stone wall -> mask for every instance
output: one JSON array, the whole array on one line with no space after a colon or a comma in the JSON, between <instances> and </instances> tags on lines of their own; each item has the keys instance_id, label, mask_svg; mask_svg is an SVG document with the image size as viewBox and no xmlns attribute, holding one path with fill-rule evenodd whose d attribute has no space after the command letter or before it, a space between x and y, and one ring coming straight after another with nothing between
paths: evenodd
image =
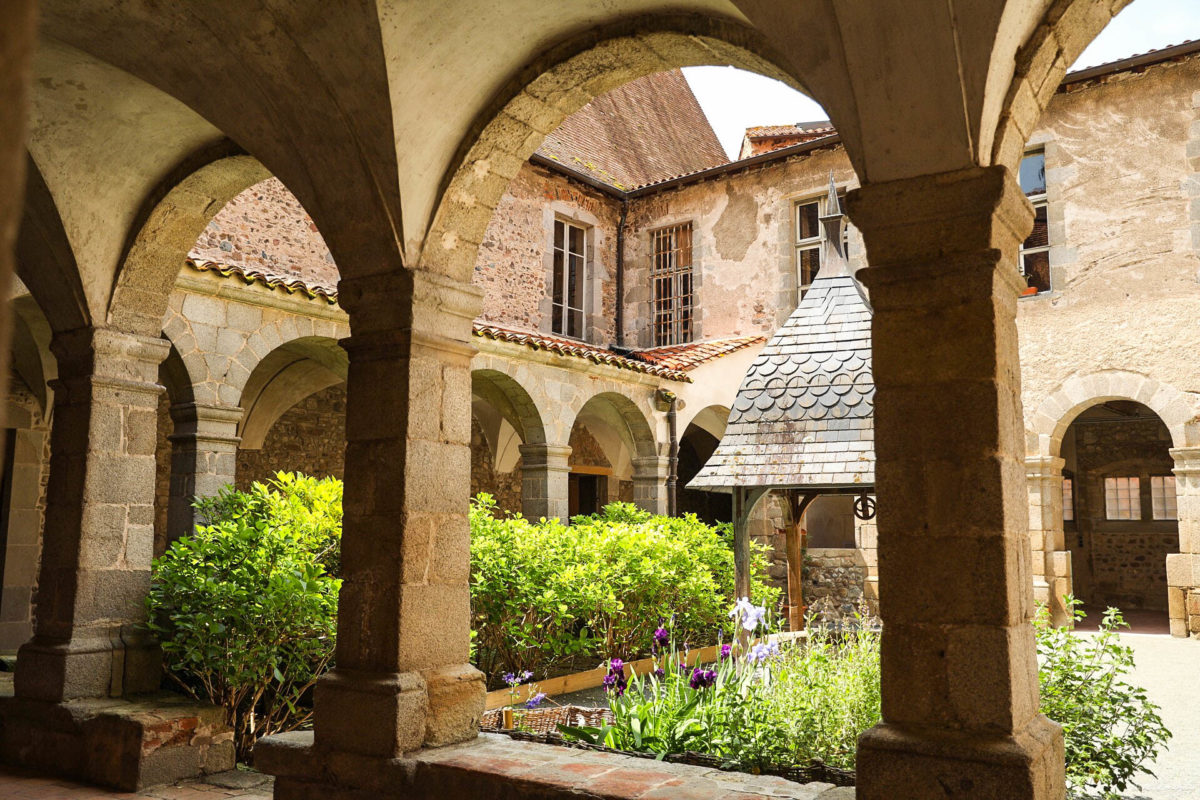
<instances>
[{"instance_id":1,"label":"stone wall","mask_svg":"<svg viewBox=\"0 0 1200 800\"><path fill-rule=\"evenodd\" d=\"M804 600L809 614L820 624L833 624L850 621L868 605L864 598L867 567L865 558L859 550L846 548L810 548L806 553L803 575ZM877 609L872 608L870 613L877 613Z\"/></svg>"},{"instance_id":2,"label":"stone wall","mask_svg":"<svg viewBox=\"0 0 1200 800\"><path fill-rule=\"evenodd\" d=\"M157 411L157 434L155 454L154 548L155 555L159 556L165 551L168 535L168 516L170 496L172 465L172 444L169 438L175 428L170 413L171 400L166 391L160 395Z\"/></svg>"},{"instance_id":3,"label":"stone wall","mask_svg":"<svg viewBox=\"0 0 1200 800\"><path fill-rule=\"evenodd\" d=\"M511 473L495 472L495 459L482 429L477 420L472 419L471 451L471 498L483 491L494 496L498 508L504 512L517 513L522 512L522 470L520 457Z\"/></svg>"},{"instance_id":4,"label":"stone wall","mask_svg":"<svg viewBox=\"0 0 1200 800\"><path fill-rule=\"evenodd\" d=\"M238 449L236 485L243 490L255 481L269 480L277 471L298 471L316 477L344 477L346 390L344 384L325 389L309 396L281 416L271 428L260 450Z\"/></svg>"}]
</instances>

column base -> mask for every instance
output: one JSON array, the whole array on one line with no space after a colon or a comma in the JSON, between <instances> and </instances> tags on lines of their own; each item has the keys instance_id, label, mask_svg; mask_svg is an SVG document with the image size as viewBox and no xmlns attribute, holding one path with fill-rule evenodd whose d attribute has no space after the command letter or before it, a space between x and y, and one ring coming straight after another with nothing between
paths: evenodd
<instances>
[{"instance_id":1,"label":"column base","mask_svg":"<svg viewBox=\"0 0 1200 800\"><path fill-rule=\"evenodd\" d=\"M224 722L224 711L214 706L199 704L180 695L165 692L125 699L87 699L59 703L10 697L0 698L0 762L129 792L235 768L233 732Z\"/></svg>"},{"instance_id":2,"label":"column base","mask_svg":"<svg viewBox=\"0 0 1200 800\"><path fill-rule=\"evenodd\" d=\"M859 740L857 764L857 800L928 800L932 798L960 798L967 800L1062 800L1065 796L1064 754L1063 741L1059 726L1039 714L1017 734L990 736L881 723L865 732Z\"/></svg>"},{"instance_id":3,"label":"column base","mask_svg":"<svg viewBox=\"0 0 1200 800\"><path fill-rule=\"evenodd\" d=\"M1166 561L1168 585L1168 606L1170 621L1170 634L1179 637L1200 637L1200 554L1179 553L1168 555Z\"/></svg>"},{"instance_id":4,"label":"column base","mask_svg":"<svg viewBox=\"0 0 1200 800\"><path fill-rule=\"evenodd\" d=\"M158 644L148 637L135 633L120 633L110 637L80 638L65 642L44 642L35 638L19 648L14 683L16 695L25 699L59 702L81 698L115 697L127 694L142 694L159 690L162 679L162 656Z\"/></svg>"}]
</instances>

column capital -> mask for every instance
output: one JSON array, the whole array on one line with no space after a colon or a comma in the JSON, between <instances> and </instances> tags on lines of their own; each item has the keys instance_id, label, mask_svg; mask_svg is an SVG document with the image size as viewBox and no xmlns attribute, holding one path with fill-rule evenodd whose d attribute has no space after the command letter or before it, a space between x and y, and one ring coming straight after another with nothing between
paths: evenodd
<instances>
[{"instance_id":1,"label":"column capital","mask_svg":"<svg viewBox=\"0 0 1200 800\"><path fill-rule=\"evenodd\" d=\"M1042 455L1026 456L1025 460L1027 476L1031 478L1061 478L1065 463L1065 459L1059 457Z\"/></svg>"},{"instance_id":2,"label":"column capital","mask_svg":"<svg viewBox=\"0 0 1200 800\"><path fill-rule=\"evenodd\" d=\"M1169 453L1175 462L1174 473L1178 476L1200 474L1200 446L1170 448Z\"/></svg>"},{"instance_id":3,"label":"column capital","mask_svg":"<svg viewBox=\"0 0 1200 800\"><path fill-rule=\"evenodd\" d=\"M216 443L230 443L235 445L241 442L241 438L237 433L237 428L244 416L244 409L237 407L204 404L191 402L173 404L170 408L170 415L175 424L175 431L167 438L174 442L202 441Z\"/></svg>"},{"instance_id":4,"label":"column capital","mask_svg":"<svg viewBox=\"0 0 1200 800\"><path fill-rule=\"evenodd\" d=\"M669 471L669 456L638 456L631 459L633 466L633 477L634 481L643 480L665 480Z\"/></svg>"},{"instance_id":5,"label":"column capital","mask_svg":"<svg viewBox=\"0 0 1200 800\"><path fill-rule=\"evenodd\" d=\"M51 383L57 388L64 388L69 392L83 380L92 385L107 385L128 390L159 394L163 389L157 382L159 365L165 360L170 350L170 343L163 338L142 336L104 328L82 328L55 334L49 346L57 360L58 378Z\"/></svg>"},{"instance_id":6,"label":"column capital","mask_svg":"<svg viewBox=\"0 0 1200 800\"><path fill-rule=\"evenodd\" d=\"M389 273L342 279L339 283L339 303L350 316L352 331L351 343L366 334L379 331L411 331L432 332L466 341L470 337L472 323L482 307L483 290L469 283L457 281L447 276L419 269L407 269Z\"/></svg>"},{"instance_id":7,"label":"column capital","mask_svg":"<svg viewBox=\"0 0 1200 800\"><path fill-rule=\"evenodd\" d=\"M526 443L518 447L523 463L523 469L530 469L543 468L551 470L570 471L568 462L572 449L569 445L538 443Z\"/></svg>"}]
</instances>

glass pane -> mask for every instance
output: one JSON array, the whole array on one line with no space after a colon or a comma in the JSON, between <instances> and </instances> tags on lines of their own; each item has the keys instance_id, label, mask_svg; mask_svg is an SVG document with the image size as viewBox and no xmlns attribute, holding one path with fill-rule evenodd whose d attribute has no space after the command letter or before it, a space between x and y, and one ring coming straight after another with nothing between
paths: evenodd
<instances>
[{"instance_id":1,"label":"glass pane","mask_svg":"<svg viewBox=\"0 0 1200 800\"><path fill-rule=\"evenodd\" d=\"M583 315L581 310L568 310L568 328L567 335L573 338L583 338Z\"/></svg>"},{"instance_id":2,"label":"glass pane","mask_svg":"<svg viewBox=\"0 0 1200 800\"><path fill-rule=\"evenodd\" d=\"M1033 195L1044 194L1046 190L1045 171L1045 160L1044 153L1036 153L1023 158L1019 170L1019 182L1023 192L1027 195Z\"/></svg>"},{"instance_id":3,"label":"glass pane","mask_svg":"<svg viewBox=\"0 0 1200 800\"><path fill-rule=\"evenodd\" d=\"M583 236L584 232L581 228L573 226L569 226L570 236L570 253L583 255Z\"/></svg>"},{"instance_id":4,"label":"glass pane","mask_svg":"<svg viewBox=\"0 0 1200 800\"><path fill-rule=\"evenodd\" d=\"M677 238L679 250L677 262L678 267L683 268L692 266L692 232L691 223L680 226Z\"/></svg>"},{"instance_id":5,"label":"glass pane","mask_svg":"<svg viewBox=\"0 0 1200 800\"><path fill-rule=\"evenodd\" d=\"M582 259L580 255L570 254L569 259L569 268L567 288L567 305L572 308L580 308L582 304L582 282L583 270Z\"/></svg>"},{"instance_id":6,"label":"glass pane","mask_svg":"<svg viewBox=\"0 0 1200 800\"><path fill-rule=\"evenodd\" d=\"M554 303L552 309L552 332L562 334L563 330L564 307L558 303Z\"/></svg>"},{"instance_id":7,"label":"glass pane","mask_svg":"<svg viewBox=\"0 0 1200 800\"><path fill-rule=\"evenodd\" d=\"M1034 225L1031 234L1022 245L1024 249L1028 249L1049 246L1048 236L1047 206L1043 205L1035 206L1035 216Z\"/></svg>"},{"instance_id":8,"label":"glass pane","mask_svg":"<svg viewBox=\"0 0 1200 800\"><path fill-rule=\"evenodd\" d=\"M555 304L561 304L563 301L563 287L564 283L563 266L563 255L562 251L556 249L553 255L552 299Z\"/></svg>"},{"instance_id":9,"label":"glass pane","mask_svg":"<svg viewBox=\"0 0 1200 800\"><path fill-rule=\"evenodd\" d=\"M797 241L820 236L819 221L819 209L817 201L797 205L797 214L796 233Z\"/></svg>"},{"instance_id":10,"label":"glass pane","mask_svg":"<svg viewBox=\"0 0 1200 800\"><path fill-rule=\"evenodd\" d=\"M1139 478L1133 477L1105 478L1105 495L1106 517L1111 520L1136 520L1141 519L1140 493L1140 483Z\"/></svg>"},{"instance_id":11,"label":"glass pane","mask_svg":"<svg viewBox=\"0 0 1200 800\"><path fill-rule=\"evenodd\" d=\"M1073 493L1073 480L1070 478L1064 478L1062 487L1063 497L1063 520L1070 521L1074 520Z\"/></svg>"},{"instance_id":12,"label":"glass pane","mask_svg":"<svg viewBox=\"0 0 1200 800\"><path fill-rule=\"evenodd\" d=\"M800 274L800 282L802 286L807 286L816 278L820 267L820 248L798 249L799 268Z\"/></svg>"},{"instance_id":13,"label":"glass pane","mask_svg":"<svg viewBox=\"0 0 1200 800\"><path fill-rule=\"evenodd\" d=\"M1176 486L1174 476L1151 476L1152 518L1158 520L1177 519Z\"/></svg>"},{"instance_id":14,"label":"glass pane","mask_svg":"<svg viewBox=\"0 0 1200 800\"><path fill-rule=\"evenodd\" d=\"M564 223L556 220L554 224L554 248L563 249L564 237Z\"/></svg>"},{"instance_id":15,"label":"glass pane","mask_svg":"<svg viewBox=\"0 0 1200 800\"><path fill-rule=\"evenodd\" d=\"M1026 278L1028 286L1040 292L1049 291L1051 287L1050 278L1049 251L1044 251L1032 253L1025 253L1022 257L1022 270Z\"/></svg>"}]
</instances>

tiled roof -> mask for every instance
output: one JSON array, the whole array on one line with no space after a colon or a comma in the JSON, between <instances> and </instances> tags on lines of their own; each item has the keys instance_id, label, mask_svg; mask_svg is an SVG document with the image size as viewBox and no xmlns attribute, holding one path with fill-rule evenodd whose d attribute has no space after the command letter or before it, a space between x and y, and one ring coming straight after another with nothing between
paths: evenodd
<instances>
[{"instance_id":1,"label":"tiled roof","mask_svg":"<svg viewBox=\"0 0 1200 800\"><path fill-rule=\"evenodd\" d=\"M625 190L725 163L729 160L680 69L643 76L596 98L549 134L538 151L540 155L620 189Z\"/></svg>"},{"instance_id":2,"label":"tiled roof","mask_svg":"<svg viewBox=\"0 0 1200 800\"><path fill-rule=\"evenodd\" d=\"M772 125L751 127L746 129L745 135L750 138L762 138L788 136L788 137L819 138L836 132L836 128L827 120L813 123L801 123L786 125Z\"/></svg>"},{"instance_id":3,"label":"tiled roof","mask_svg":"<svg viewBox=\"0 0 1200 800\"><path fill-rule=\"evenodd\" d=\"M271 289L281 288L290 293L300 293L314 299L320 298L334 305L337 301L337 287L327 287L293 275L282 276L238 265L224 264L205 259L187 258L185 264L200 272L214 272L226 277L236 277L248 284L259 284Z\"/></svg>"},{"instance_id":4,"label":"tiled roof","mask_svg":"<svg viewBox=\"0 0 1200 800\"><path fill-rule=\"evenodd\" d=\"M735 398L724 435L707 463L689 484L689 488L712 489L732 487L789 487L819 489L866 487L874 485L873 404L875 388L872 371L871 332L872 312L855 278L850 275L843 256L823 260L822 270L795 311L765 346L749 370Z\"/></svg>"},{"instance_id":5,"label":"tiled roof","mask_svg":"<svg viewBox=\"0 0 1200 800\"><path fill-rule=\"evenodd\" d=\"M747 347L766 341L765 336L744 336L654 348L635 351L636 357L650 363L682 371L690 371L701 364Z\"/></svg>"},{"instance_id":6,"label":"tiled roof","mask_svg":"<svg viewBox=\"0 0 1200 800\"><path fill-rule=\"evenodd\" d=\"M525 345L531 349L548 351L560 355L577 357L593 362L682 382L691 382L685 371L641 360L635 356L625 356L608 349L578 341L561 338L541 333L515 330L477 322L474 329L474 335L495 340Z\"/></svg>"}]
</instances>

